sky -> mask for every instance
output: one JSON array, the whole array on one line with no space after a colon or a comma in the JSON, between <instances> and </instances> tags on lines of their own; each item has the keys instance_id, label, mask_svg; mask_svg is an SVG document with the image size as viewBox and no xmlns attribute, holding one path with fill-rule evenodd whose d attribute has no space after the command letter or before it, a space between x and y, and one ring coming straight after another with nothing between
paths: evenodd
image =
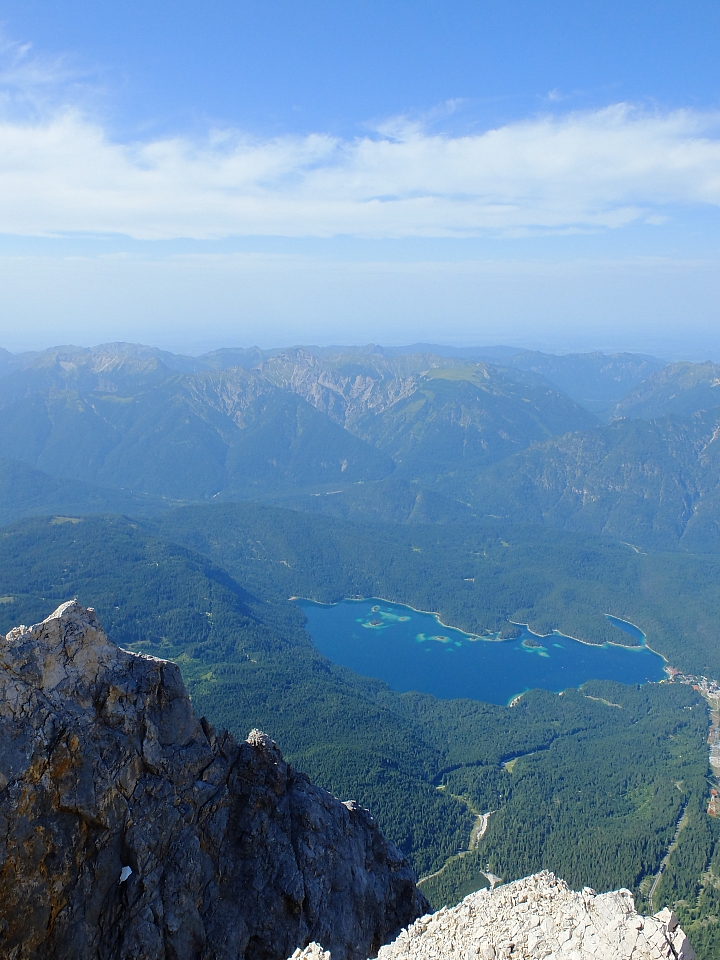
<instances>
[{"instance_id":1,"label":"sky","mask_svg":"<svg viewBox=\"0 0 720 960\"><path fill-rule=\"evenodd\" d=\"M720 6L716 1L506 0L303 2L68 0L0 0L0 345L15 351L59 344L131 340L196 354L222 345L434 342L462 345L508 344L558 351L629 349L675 359L720 358Z\"/></svg>"}]
</instances>

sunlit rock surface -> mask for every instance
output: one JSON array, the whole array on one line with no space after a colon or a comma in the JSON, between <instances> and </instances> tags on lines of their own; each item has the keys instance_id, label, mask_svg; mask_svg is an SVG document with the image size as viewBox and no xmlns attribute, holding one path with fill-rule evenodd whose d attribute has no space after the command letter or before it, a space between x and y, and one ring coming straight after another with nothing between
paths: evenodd
<instances>
[{"instance_id":1,"label":"sunlit rock surface","mask_svg":"<svg viewBox=\"0 0 720 960\"><path fill-rule=\"evenodd\" d=\"M393 942L380 950L377 960L522 960L641 960L695 960L695 954L670 911L666 909L652 918L637 915L631 893L625 890L597 895L588 888L579 893L571 891L565 883L547 871L503 886L470 895L457 906L420 918ZM331 960L316 943L294 954L294 960Z\"/></svg>"},{"instance_id":2,"label":"sunlit rock surface","mask_svg":"<svg viewBox=\"0 0 720 960\"><path fill-rule=\"evenodd\" d=\"M383 838L370 814L351 802L341 803L286 764L273 740L256 730L241 744L196 717L175 664L123 651L106 638L94 613L73 601L60 607L43 624L13 629L0 643L0 957L17 960L282 960L312 940L323 943L336 960L363 960L428 908L402 855Z\"/></svg>"}]
</instances>

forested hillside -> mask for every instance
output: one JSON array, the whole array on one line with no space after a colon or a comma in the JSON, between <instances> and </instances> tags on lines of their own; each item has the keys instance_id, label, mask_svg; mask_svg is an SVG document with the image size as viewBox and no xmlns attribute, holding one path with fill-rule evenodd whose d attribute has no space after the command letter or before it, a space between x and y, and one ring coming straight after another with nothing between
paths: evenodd
<instances>
[{"instance_id":1,"label":"forested hillside","mask_svg":"<svg viewBox=\"0 0 720 960\"><path fill-rule=\"evenodd\" d=\"M33 468L21 461L0 459L0 525L23 517L52 514L97 513L109 512L148 515L159 512L170 507L172 502L165 498L133 493L119 488L92 483L78 478L61 479Z\"/></svg>"},{"instance_id":2,"label":"forested hillside","mask_svg":"<svg viewBox=\"0 0 720 960\"><path fill-rule=\"evenodd\" d=\"M678 668L697 674L720 676L720 652L716 640L716 618L720 603L720 559L668 554L642 554L623 544L592 536L568 535L536 525L516 525L493 520L472 523L410 526L343 522L250 503L178 508L152 522L158 532L210 557L256 591L272 590L279 600L295 594L328 603L350 596L378 596L440 613L442 621L476 634L495 632L510 635L515 632L511 621L528 623L534 632L545 635L554 629L590 642L636 643L632 637L612 626L605 613L635 622L647 635L648 643Z\"/></svg>"},{"instance_id":3,"label":"forested hillside","mask_svg":"<svg viewBox=\"0 0 720 960\"><path fill-rule=\"evenodd\" d=\"M544 383L517 382L506 373L481 364L470 367L445 368L431 371L418 381L412 393L399 399L380 414L367 415L359 420L355 428L359 435L390 456L396 464L397 475L456 493L464 491L463 478L474 477L488 465L545 438L594 426L594 417Z\"/></svg>"},{"instance_id":4,"label":"forested hillside","mask_svg":"<svg viewBox=\"0 0 720 960\"><path fill-rule=\"evenodd\" d=\"M556 356L534 351L523 351L502 360L509 367L535 372L542 375L569 396L603 418L614 411L615 404L649 377L665 367L665 362L654 357L628 353L606 355L599 352Z\"/></svg>"},{"instance_id":5,"label":"forested hillside","mask_svg":"<svg viewBox=\"0 0 720 960\"><path fill-rule=\"evenodd\" d=\"M697 412L711 410L720 406L720 365L708 361L704 363L695 364L686 362L671 364L655 372L639 383L620 400L613 413L617 417L653 419L671 414L682 416L690 416Z\"/></svg>"},{"instance_id":6,"label":"forested hillside","mask_svg":"<svg viewBox=\"0 0 720 960\"><path fill-rule=\"evenodd\" d=\"M188 500L212 497L223 491L241 496L338 480L378 479L393 471L392 461L292 394L286 394L256 373L242 369L184 376L174 374L157 360L139 361L100 354L79 360L50 358L47 363L14 373L0 381L0 402L4 414L0 423L0 448L6 457L20 460L64 479L82 478L143 493Z\"/></svg>"},{"instance_id":7,"label":"forested hillside","mask_svg":"<svg viewBox=\"0 0 720 960\"><path fill-rule=\"evenodd\" d=\"M477 887L486 861L506 880L546 866L565 874L576 885L593 882L599 888L627 885L636 889L657 869L684 801L705 796L707 711L704 703L691 688L668 684L627 687L607 683L557 695L535 690L510 709L466 700L440 701L422 694L395 694L379 681L358 677L321 657L303 630L300 610L281 598L282 590L263 562L252 579L243 580L202 554L171 542L141 523L118 518L53 521L48 518L21 522L0 531L0 614L4 631L16 623L36 621L69 595L94 605L113 640L141 651L178 660L198 711L243 736L255 725L270 733L298 766L341 797L353 796L373 809L388 835L401 845L422 875L443 871L426 886L437 903L456 898L468 883ZM476 809L496 811L477 851L443 869L447 858L467 848Z\"/></svg>"},{"instance_id":8,"label":"forested hillside","mask_svg":"<svg viewBox=\"0 0 720 960\"><path fill-rule=\"evenodd\" d=\"M685 419L673 416L651 421L623 419L588 432L571 434L536 445L488 469L477 480L468 500L482 503L488 512L512 519L546 523L554 527L604 534L650 549L679 549L695 552L716 552L720 546L718 520L720 516L720 447L718 443L720 408Z\"/></svg>"},{"instance_id":9,"label":"forested hillside","mask_svg":"<svg viewBox=\"0 0 720 960\"><path fill-rule=\"evenodd\" d=\"M712 364L675 364L637 355L550 355L507 348L362 348L222 349L201 357L180 356L138 345L113 344L91 349L67 347L17 357L0 353L0 524L0 627L37 621L72 595L97 609L110 636L124 646L179 662L198 710L243 737L255 725L269 732L298 766L331 791L368 805L424 878L423 889L438 906L482 885L486 868L506 879L549 867L577 886L628 887L646 898L684 812L683 827L653 899L677 905L709 960L719 941L715 888L720 879L719 831L705 813L709 792L707 704L691 686L668 682L635 687L594 680L579 690L526 692L512 707L394 692L382 683L333 664L315 650L293 596L330 602L373 595L438 613L443 622L481 636L512 637L524 623L540 636L556 631L592 643L638 643L605 615L635 623L672 666L692 675L720 679L717 625L720 606L720 408L714 403L717 370Z\"/></svg>"}]
</instances>

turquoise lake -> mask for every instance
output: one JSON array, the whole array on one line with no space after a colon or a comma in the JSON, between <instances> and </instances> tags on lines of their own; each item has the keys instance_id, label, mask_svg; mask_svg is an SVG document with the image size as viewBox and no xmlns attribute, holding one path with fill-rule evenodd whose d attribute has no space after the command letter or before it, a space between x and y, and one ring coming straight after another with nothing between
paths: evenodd
<instances>
[{"instance_id":1,"label":"turquoise lake","mask_svg":"<svg viewBox=\"0 0 720 960\"><path fill-rule=\"evenodd\" d=\"M608 679L631 685L664 679L664 660L645 646L630 648L608 644L601 646L588 645L556 633L546 637L537 637L524 628L520 639L496 641L471 636L458 629L442 626L435 615L416 611L409 607L372 598L325 605L306 600L297 600L307 618L306 628L318 650L332 661L362 675L380 679L399 692L415 690L446 699L465 697L503 705L528 689L537 688L558 692L569 687L578 687L590 679ZM642 641L644 636L635 626L611 617L611 623Z\"/></svg>"}]
</instances>

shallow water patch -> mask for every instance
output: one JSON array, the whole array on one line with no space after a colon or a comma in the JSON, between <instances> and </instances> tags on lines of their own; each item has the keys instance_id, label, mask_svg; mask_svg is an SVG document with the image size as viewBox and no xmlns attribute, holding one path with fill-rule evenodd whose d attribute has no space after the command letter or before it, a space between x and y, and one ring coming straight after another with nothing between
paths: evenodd
<instances>
[{"instance_id":1,"label":"shallow water patch","mask_svg":"<svg viewBox=\"0 0 720 960\"><path fill-rule=\"evenodd\" d=\"M330 606L307 600L298 600L307 618L307 629L317 649L331 660L362 675L381 679L398 692L417 690L445 699L465 697L504 705L528 689L541 688L557 692L570 687L578 687L589 680L613 680L630 684L662 680L664 660L644 645L644 635L633 625L609 616L611 622L630 633L630 626L642 645L629 648L612 644L592 645L556 633L541 638L522 626L521 637L501 641L494 637L478 637L440 623L436 615L415 610L407 606L373 598L362 600L347 600Z\"/></svg>"}]
</instances>

